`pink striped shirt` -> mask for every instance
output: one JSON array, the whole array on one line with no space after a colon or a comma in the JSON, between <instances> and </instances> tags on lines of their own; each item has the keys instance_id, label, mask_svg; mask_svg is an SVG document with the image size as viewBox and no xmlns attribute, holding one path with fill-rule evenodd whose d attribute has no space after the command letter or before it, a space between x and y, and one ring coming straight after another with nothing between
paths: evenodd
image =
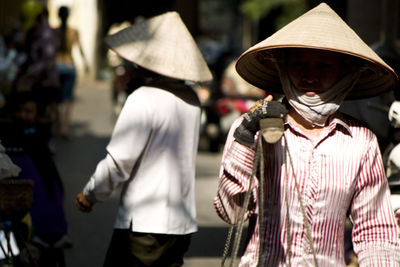
<instances>
[{"instance_id":1,"label":"pink striped shirt","mask_svg":"<svg viewBox=\"0 0 400 267\"><path fill-rule=\"evenodd\" d=\"M353 243L359 266L399 266L400 253L397 229L390 201L390 194L376 138L372 132L358 122L341 114L337 114L330 122L318 139L312 140L304 135L289 122L285 122L285 136L293 162L295 172L305 210L306 220L309 224L319 266L345 266L344 253L344 231L347 213L353 222ZM290 167L286 168L284 162L284 139L274 145L263 143L265 169L264 174L264 209L265 235L263 239L263 252L264 266L285 266L288 262L287 222L290 226L290 249L292 266L314 266L313 255L306 234L303 217L295 187L293 171ZM238 222L245 191L248 187L252 170L255 151L234 141L233 132L241 123L242 117L233 124L224 149L218 192L214 204L218 214L222 219L231 224ZM254 184L252 200L246 216L250 218L249 227L255 226L239 266L257 266L259 236L257 216L258 178ZM288 190L289 212L286 208L285 185L285 169L288 170ZM288 212L290 219L288 223Z\"/></svg>"}]
</instances>

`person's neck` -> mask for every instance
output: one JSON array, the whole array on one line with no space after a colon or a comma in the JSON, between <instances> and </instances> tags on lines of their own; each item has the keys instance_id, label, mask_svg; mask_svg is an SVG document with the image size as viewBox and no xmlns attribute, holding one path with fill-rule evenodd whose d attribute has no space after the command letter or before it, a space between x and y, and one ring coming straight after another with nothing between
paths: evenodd
<instances>
[{"instance_id":1,"label":"person's neck","mask_svg":"<svg viewBox=\"0 0 400 267\"><path fill-rule=\"evenodd\" d=\"M292 108L289 111L288 116L288 120L292 123L298 128L302 131L302 133L311 139L314 139L320 136L320 135L323 131L325 127L326 126L318 126L314 125L306 120Z\"/></svg>"}]
</instances>

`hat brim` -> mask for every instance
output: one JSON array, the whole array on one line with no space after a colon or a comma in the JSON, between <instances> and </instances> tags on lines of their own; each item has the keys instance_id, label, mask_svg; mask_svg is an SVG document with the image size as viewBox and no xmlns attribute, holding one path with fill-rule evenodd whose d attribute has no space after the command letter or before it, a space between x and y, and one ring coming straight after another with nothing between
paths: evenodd
<instances>
[{"instance_id":1,"label":"hat brim","mask_svg":"<svg viewBox=\"0 0 400 267\"><path fill-rule=\"evenodd\" d=\"M345 99L358 99L372 97L395 89L398 82L398 77L394 70L387 66L382 66L381 63L359 54L350 53L346 51L331 49L325 47L298 45L279 45L281 46L262 47L247 51L240 56L236 63L236 70L243 79L255 86L273 93L283 94L279 73L275 63L274 55L279 54L285 49L290 48L316 49L329 51L344 54L355 58L364 61L365 70L363 71L359 80L352 90ZM264 55L270 55L269 58Z\"/></svg>"},{"instance_id":2,"label":"hat brim","mask_svg":"<svg viewBox=\"0 0 400 267\"><path fill-rule=\"evenodd\" d=\"M273 54L288 48L300 48L326 50L348 55L363 61L363 71L359 80L347 97L347 99L357 99L375 96L394 89L397 85L398 81L398 77L393 69L382 60L368 45L364 43L356 33L325 3L321 3L320 5L302 15L266 39L258 43L243 53L236 62L236 69L239 75L245 80L251 84L265 90L278 93L283 93L281 87L279 75L276 65L273 61ZM270 58L266 57L262 54L268 54L272 55Z\"/></svg>"}]
</instances>

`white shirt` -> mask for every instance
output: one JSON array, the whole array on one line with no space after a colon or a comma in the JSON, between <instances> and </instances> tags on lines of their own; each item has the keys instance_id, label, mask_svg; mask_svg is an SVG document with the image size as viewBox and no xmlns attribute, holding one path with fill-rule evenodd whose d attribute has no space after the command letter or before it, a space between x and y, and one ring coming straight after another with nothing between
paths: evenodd
<instances>
[{"instance_id":1,"label":"white shirt","mask_svg":"<svg viewBox=\"0 0 400 267\"><path fill-rule=\"evenodd\" d=\"M107 147L107 156L98 165L95 172L83 190L85 196L89 201L104 201L118 184L123 183L120 204L116 221L115 228L128 229L138 232L172 234L187 234L197 231L194 188L195 168L195 161L198 145L201 109L196 94L188 87L182 84L170 83L168 88L176 89L161 89L154 87L140 87L129 96L116 123L110 142Z\"/></svg>"}]
</instances>

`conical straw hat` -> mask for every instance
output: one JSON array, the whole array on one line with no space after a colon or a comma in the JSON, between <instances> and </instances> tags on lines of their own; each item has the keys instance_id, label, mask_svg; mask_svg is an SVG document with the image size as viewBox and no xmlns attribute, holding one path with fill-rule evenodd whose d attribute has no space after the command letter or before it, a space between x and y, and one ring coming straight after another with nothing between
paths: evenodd
<instances>
[{"instance_id":1,"label":"conical straw hat","mask_svg":"<svg viewBox=\"0 0 400 267\"><path fill-rule=\"evenodd\" d=\"M322 49L347 54L363 60L366 64L367 69L362 74L358 82L346 98L349 99L355 99L371 97L395 88L398 80L397 76L393 69L384 62L368 45L364 43L356 33L325 3L321 4L302 15L266 39L250 48L241 55L237 61L236 66L237 72L248 82L260 88L277 93L283 93L280 82L278 70L273 63L271 55L284 48L301 48Z\"/></svg>"},{"instance_id":2,"label":"conical straw hat","mask_svg":"<svg viewBox=\"0 0 400 267\"><path fill-rule=\"evenodd\" d=\"M120 56L125 59L131 61L140 66L159 74L177 79L198 82L204 82L212 80L212 75L203 57L192 36L188 30L177 12L168 12L135 24L112 35L106 36L105 40L106 44Z\"/></svg>"}]
</instances>

